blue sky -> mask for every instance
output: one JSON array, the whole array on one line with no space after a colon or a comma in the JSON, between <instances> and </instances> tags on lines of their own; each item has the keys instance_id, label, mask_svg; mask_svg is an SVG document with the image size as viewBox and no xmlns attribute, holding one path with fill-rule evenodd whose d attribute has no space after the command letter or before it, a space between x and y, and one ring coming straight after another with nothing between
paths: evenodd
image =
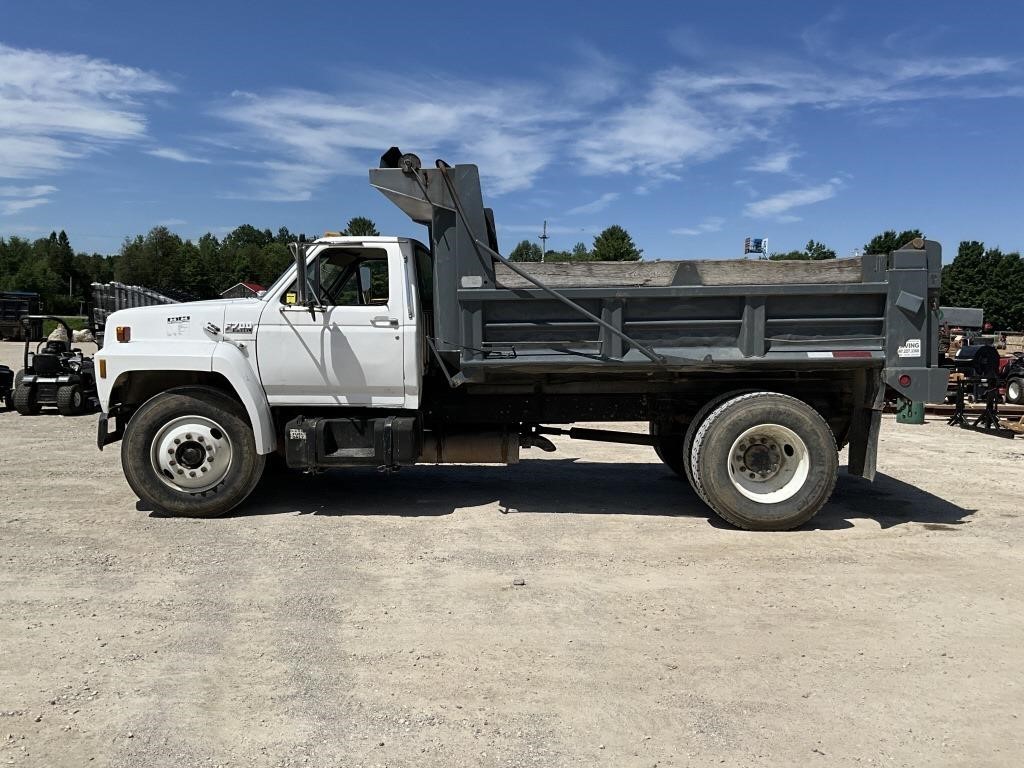
<instances>
[{"instance_id":1,"label":"blue sky","mask_svg":"<svg viewBox=\"0 0 1024 768\"><path fill-rule=\"evenodd\" d=\"M352 215L368 215L385 234L425 235L366 183L366 170L391 143L424 157L479 164L505 251L549 220L550 248L568 248L614 222L627 227L648 258L720 258L740 255L744 236L768 236L772 250L796 249L814 237L846 256L883 228L922 228L952 255L959 239L979 239L1014 251L1024 247L1024 46L1024 6L1018 3L872 2L831 6L819 2L559 3L466 3L68 2L24 3L0 0L0 235L38 236L65 227L76 249L114 253L123 239L162 223L186 237L225 232L241 223L313 233L338 228Z\"/></svg>"}]
</instances>

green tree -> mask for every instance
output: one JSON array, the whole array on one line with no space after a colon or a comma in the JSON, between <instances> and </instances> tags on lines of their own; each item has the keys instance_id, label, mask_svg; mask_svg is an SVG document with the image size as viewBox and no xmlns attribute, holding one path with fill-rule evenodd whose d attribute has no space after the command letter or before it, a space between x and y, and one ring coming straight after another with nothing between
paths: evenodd
<instances>
[{"instance_id":1,"label":"green tree","mask_svg":"<svg viewBox=\"0 0 1024 768\"><path fill-rule=\"evenodd\" d=\"M539 245L529 240L524 239L518 243L508 256L509 260L520 262L540 262L542 259L542 251Z\"/></svg>"},{"instance_id":2,"label":"green tree","mask_svg":"<svg viewBox=\"0 0 1024 768\"><path fill-rule=\"evenodd\" d=\"M642 256L642 250L637 248L628 232L619 225L612 225L595 237L592 251L593 259L599 261L633 261L640 260Z\"/></svg>"},{"instance_id":3,"label":"green tree","mask_svg":"<svg viewBox=\"0 0 1024 768\"><path fill-rule=\"evenodd\" d=\"M793 250L788 252L774 252L769 255L769 260L777 261L786 260L807 260L807 253L802 250Z\"/></svg>"},{"instance_id":4,"label":"green tree","mask_svg":"<svg viewBox=\"0 0 1024 768\"><path fill-rule=\"evenodd\" d=\"M256 280L260 285L269 286L292 262L292 257L285 243L275 242L265 246L262 250L258 270L253 274Z\"/></svg>"},{"instance_id":5,"label":"green tree","mask_svg":"<svg viewBox=\"0 0 1024 768\"><path fill-rule=\"evenodd\" d=\"M917 229L912 229L898 233L894 230L887 230L871 239L864 247L864 254L888 254L898 249L915 238L924 237L923 233Z\"/></svg>"},{"instance_id":6,"label":"green tree","mask_svg":"<svg viewBox=\"0 0 1024 768\"><path fill-rule=\"evenodd\" d=\"M350 219L345 229L342 234L350 236L379 236L380 234L376 228L375 223L367 217L358 216Z\"/></svg>"},{"instance_id":7,"label":"green tree","mask_svg":"<svg viewBox=\"0 0 1024 768\"><path fill-rule=\"evenodd\" d=\"M940 298L943 305L954 306L980 307L984 310L986 322L991 322L996 329L1007 330L1024 328L1024 261L1018 253L1004 253L998 248L986 249L984 243L977 241L962 241L955 259L943 268Z\"/></svg>"},{"instance_id":8,"label":"green tree","mask_svg":"<svg viewBox=\"0 0 1024 768\"><path fill-rule=\"evenodd\" d=\"M769 257L770 260L819 260L836 259L836 255L835 251L826 247L824 243L813 240L809 240L804 250L797 250L786 252L778 252L772 253Z\"/></svg>"},{"instance_id":9,"label":"green tree","mask_svg":"<svg viewBox=\"0 0 1024 768\"><path fill-rule=\"evenodd\" d=\"M573 247L571 252L572 254L572 260L579 262L593 260L593 256L583 241L576 243Z\"/></svg>"}]
</instances>

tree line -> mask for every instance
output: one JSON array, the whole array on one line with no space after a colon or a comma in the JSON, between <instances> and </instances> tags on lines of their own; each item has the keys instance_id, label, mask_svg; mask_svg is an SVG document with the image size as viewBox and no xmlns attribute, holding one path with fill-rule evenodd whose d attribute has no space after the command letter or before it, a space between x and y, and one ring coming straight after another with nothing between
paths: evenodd
<instances>
[{"instance_id":1,"label":"tree line","mask_svg":"<svg viewBox=\"0 0 1024 768\"><path fill-rule=\"evenodd\" d=\"M242 224L220 239L208 232L196 240L184 239L163 226L154 227L147 234L125 239L117 255L75 253L64 230L33 241L15 236L0 239L0 291L28 291L40 294L46 313L78 314L83 303L91 303L91 283L116 281L132 285L140 285L180 300L210 299L239 282L254 282L265 286L274 281L291 261L287 245L298 237L286 227L270 230ZM379 234L370 219L355 217L342 233L366 236Z\"/></svg>"},{"instance_id":2,"label":"tree line","mask_svg":"<svg viewBox=\"0 0 1024 768\"><path fill-rule=\"evenodd\" d=\"M269 286L292 260L286 245L297 238L286 226L273 231L243 224L220 238L208 232L193 242L160 225L134 238L126 238L116 255L75 252L64 230L33 241L15 236L0 239L0 291L19 290L40 293L46 313L77 314L83 302L90 303L90 283L116 281L143 286L182 300L212 298L242 280ZM942 268L941 300L944 305L983 307L986 320L997 329L1024 329L1024 260L1018 252L1005 252L974 240L961 242L955 257ZM569 250L544 252L536 242L523 239L508 254L512 261L545 262L638 261L644 255L624 228L615 224L597 235L589 247L582 241ZM884 231L864 244L863 253L890 253L923 233L918 229ZM836 252L812 238L804 249L769 254L771 260L823 260L836 258ZM374 236L379 234L372 220L362 216L350 219L342 234Z\"/></svg>"},{"instance_id":3,"label":"tree line","mask_svg":"<svg viewBox=\"0 0 1024 768\"><path fill-rule=\"evenodd\" d=\"M513 248L508 257L510 261L531 262L574 262L597 261L637 261L641 259L643 251L637 248L628 232L620 225L612 225L604 230L594 238L592 247L588 248L584 242L579 242L569 251L552 250L544 252L537 243L527 239L522 240Z\"/></svg>"}]
</instances>

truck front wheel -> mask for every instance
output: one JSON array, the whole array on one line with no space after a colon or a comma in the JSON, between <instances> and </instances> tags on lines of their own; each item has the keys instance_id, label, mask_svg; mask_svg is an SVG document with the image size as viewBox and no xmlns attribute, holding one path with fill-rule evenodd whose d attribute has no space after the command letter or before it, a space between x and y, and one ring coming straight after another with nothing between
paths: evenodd
<instances>
[{"instance_id":1,"label":"truck front wheel","mask_svg":"<svg viewBox=\"0 0 1024 768\"><path fill-rule=\"evenodd\" d=\"M239 403L216 389L205 387L181 387L153 396L134 414L126 428L121 451L122 465L128 484L139 497L158 511L177 516L208 518L223 515L245 499L260 480L266 457L257 453L253 432L245 412Z\"/></svg>"},{"instance_id":2,"label":"truck front wheel","mask_svg":"<svg viewBox=\"0 0 1024 768\"><path fill-rule=\"evenodd\" d=\"M799 526L814 516L830 497L838 475L838 451L832 431L819 413L804 402L788 396L769 392L753 392L727 400L711 413L696 434L692 448L691 463L695 489L718 515L738 527L750 530L787 530Z\"/></svg>"}]
</instances>

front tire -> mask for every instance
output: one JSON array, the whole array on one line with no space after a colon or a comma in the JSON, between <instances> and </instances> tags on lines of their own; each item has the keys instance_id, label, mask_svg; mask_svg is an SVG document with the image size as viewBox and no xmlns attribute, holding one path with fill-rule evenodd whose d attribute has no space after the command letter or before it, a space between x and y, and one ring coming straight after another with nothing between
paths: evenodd
<instances>
[{"instance_id":1,"label":"front tire","mask_svg":"<svg viewBox=\"0 0 1024 768\"><path fill-rule=\"evenodd\" d=\"M15 388L12 398L12 402L15 409L21 415L25 416L32 415L36 415L40 412L41 408L37 400L35 388L31 386L20 385Z\"/></svg>"},{"instance_id":2,"label":"front tire","mask_svg":"<svg viewBox=\"0 0 1024 768\"><path fill-rule=\"evenodd\" d=\"M261 477L266 457L258 454L252 429L244 410L238 402L216 389L205 387L180 387L154 396L135 413L127 425L121 449L122 465L128 484L139 497L159 511L173 516L207 518L223 515L243 501L251 492Z\"/></svg>"},{"instance_id":3,"label":"front tire","mask_svg":"<svg viewBox=\"0 0 1024 768\"><path fill-rule=\"evenodd\" d=\"M838 452L834 436L828 424L815 409L795 398L773 392L754 392L730 399L713 411L698 431L693 443L691 460L695 486L699 494L719 516L738 527L749 530L778 531L795 528L812 518L829 499L838 476Z\"/></svg>"},{"instance_id":4,"label":"front tire","mask_svg":"<svg viewBox=\"0 0 1024 768\"><path fill-rule=\"evenodd\" d=\"M59 388L57 392L56 403L57 409L60 414L64 416L74 416L82 413L84 409L85 401L81 388L77 385L66 385Z\"/></svg>"}]
</instances>

